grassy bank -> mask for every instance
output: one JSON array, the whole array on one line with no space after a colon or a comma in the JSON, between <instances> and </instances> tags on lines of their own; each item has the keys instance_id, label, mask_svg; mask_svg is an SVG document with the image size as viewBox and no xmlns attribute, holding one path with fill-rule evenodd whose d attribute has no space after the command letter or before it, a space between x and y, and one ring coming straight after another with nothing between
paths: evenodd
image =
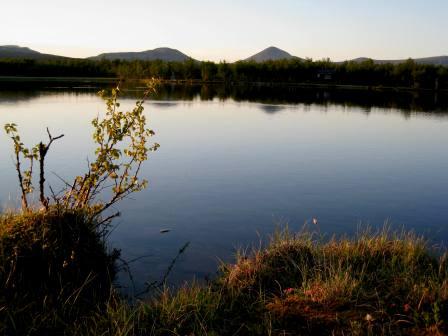
<instances>
[{"instance_id":1,"label":"grassy bank","mask_svg":"<svg viewBox=\"0 0 448 336\"><path fill-rule=\"evenodd\" d=\"M32 211L4 214L0 216L0 334L13 335L36 334L60 334L72 329L74 325L81 322L82 318L99 309L104 309L109 301L116 270L115 262L119 255L118 251L107 251L103 234L97 230L97 222L90 219L87 212L82 210L64 210L53 207L47 211Z\"/></svg>"},{"instance_id":2,"label":"grassy bank","mask_svg":"<svg viewBox=\"0 0 448 336\"><path fill-rule=\"evenodd\" d=\"M448 333L448 274L447 255L428 247L424 239L407 232L394 233L384 230L380 232L365 232L351 239L342 238L323 241L308 233L295 234L285 231L276 233L265 248L238 254L234 264L223 264L216 279L208 284L188 284L177 290L163 289L152 292L149 297L131 305L114 291L112 283L116 253L109 253L93 223L86 222L82 213L50 213L11 214L3 216L0 221L0 267L1 293L0 310L3 332L10 334L53 332L80 335L338 335L410 335L444 335Z\"/></svg>"},{"instance_id":3,"label":"grassy bank","mask_svg":"<svg viewBox=\"0 0 448 336\"><path fill-rule=\"evenodd\" d=\"M423 239L408 233L392 233L385 231L375 233L367 232L352 239L334 239L325 243L314 239L310 234L295 235L285 231L275 235L267 247L248 254L239 254L234 265L223 265L220 276L208 286L190 284L173 293L168 288L151 300L141 303L125 315L122 310L113 310L106 319L127 318L116 324L124 327L123 321L134 320L127 330L130 334L181 335L386 335L394 334L443 335L448 332L446 321L448 314L448 293L447 256L434 257Z\"/></svg>"}]
</instances>

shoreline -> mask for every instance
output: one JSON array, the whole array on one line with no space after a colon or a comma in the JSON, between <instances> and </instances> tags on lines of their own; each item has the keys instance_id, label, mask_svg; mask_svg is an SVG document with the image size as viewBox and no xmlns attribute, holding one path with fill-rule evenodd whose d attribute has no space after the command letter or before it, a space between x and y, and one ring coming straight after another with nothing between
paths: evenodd
<instances>
[{"instance_id":1,"label":"shoreline","mask_svg":"<svg viewBox=\"0 0 448 336\"><path fill-rule=\"evenodd\" d=\"M160 80L160 84L171 85L210 85L233 86L268 87L290 87L308 89L325 89L338 90L361 91L392 92L420 92L448 94L448 89L434 89L410 87L376 86L348 84L326 83L300 82L245 82L241 81L235 82L192 80ZM106 77L39 77L17 76L0 76L0 87L5 84L12 83L16 84L21 83L25 84L38 83L60 83L93 84L114 84L120 81L137 84L144 83L147 79L125 79ZM58 86L52 88L78 88L73 86ZM96 88L87 86L86 88Z\"/></svg>"},{"instance_id":2,"label":"shoreline","mask_svg":"<svg viewBox=\"0 0 448 336\"><path fill-rule=\"evenodd\" d=\"M275 231L265 246L253 249L250 253L239 249L232 263L222 263L213 279L203 284L191 280L178 288L169 287L165 279L148 284L147 290L129 297L120 295L113 282L118 270L119 252L102 242L102 236L82 211L51 211L37 212L0 214L0 265L3 271L0 302L0 333L16 334L113 335L122 335L125 329L129 335L275 335L402 335L446 335L448 331L448 251L430 246L424 237L415 235L412 231L392 231L387 227L374 231L367 227L350 238L342 236L324 240L313 231L291 232L286 228ZM40 269L52 269L51 273L39 272ZM17 259L15 251L20 251L21 258Z\"/></svg>"}]
</instances>

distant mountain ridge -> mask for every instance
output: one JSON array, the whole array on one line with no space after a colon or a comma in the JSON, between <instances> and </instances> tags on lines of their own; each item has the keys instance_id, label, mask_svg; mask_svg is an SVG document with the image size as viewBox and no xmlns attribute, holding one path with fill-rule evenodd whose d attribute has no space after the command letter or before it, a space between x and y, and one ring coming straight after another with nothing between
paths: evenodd
<instances>
[{"instance_id":1,"label":"distant mountain ridge","mask_svg":"<svg viewBox=\"0 0 448 336\"><path fill-rule=\"evenodd\" d=\"M66 59L69 57L57 56L59 55L46 54L33 50L27 47L22 47L15 45L5 45L0 47L0 59L34 59L38 60L47 59Z\"/></svg>"},{"instance_id":2,"label":"distant mountain ridge","mask_svg":"<svg viewBox=\"0 0 448 336\"><path fill-rule=\"evenodd\" d=\"M99 55L85 58L92 60L99 60L103 59L112 60L118 59L125 60L144 60L148 61L155 60L182 62L192 58L176 49L164 47L138 52L121 52L103 53ZM70 59L70 57L41 53L26 47L22 47L15 45L5 45L0 47L0 59L26 59L43 60L66 59ZM271 46L243 60L248 61L263 62L271 60L304 60L304 59L293 55L281 49ZM417 58L413 59L416 63L423 64L448 66L448 56L435 56L433 57ZM390 60L384 60L372 59L375 64L384 64L388 63L395 64L401 63L406 61L406 59ZM347 61L362 62L372 58L362 57ZM344 62L334 62L339 64Z\"/></svg>"},{"instance_id":3,"label":"distant mountain ridge","mask_svg":"<svg viewBox=\"0 0 448 336\"><path fill-rule=\"evenodd\" d=\"M285 59L288 60L293 59L300 60L304 60L304 59L293 55L283 50L276 47L269 47L256 54L253 55L248 58L244 59L244 61L248 61L263 62L271 60L281 60ZM448 66L448 56L434 56L432 57L418 58L412 59L417 63L422 64L435 65L439 65ZM407 61L407 59L387 60L380 60L372 59L373 62L377 64L397 64L402 63ZM347 61L360 62L358 63L369 60L372 58L364 57L360 57ZM339 62L334 63L343 63L344 61Z\"/></svg>"},{"instance_id":4,"label":"distant mountain ridge","mask_svg":"<svg viewBox=\"0 0 448 336\"><path fill-rule=\"evenodd\" d=\"M263 50L262 51L247 58L243 61L248 61L263 62L273 60L273 61L280 60L301 59L301 58L294 56L283 50L276 47L271 46Z\"/></svg>"},{"instance_id":5,"label":"distant mountain ridge","mask_svg":"<svg viewBox=\"0 0 448 336\"><path fill-rule=\"evenodd\" d=\"M139 52L123 52L103 53L97 56L90 57L87 59L98 60L105 59L110 60L114 60L118 59L123 60L143 60L148 61L159 60L171 62L180 62L185 61L192 58L187 55L179 51L180 50L164 47L162 48L157 48L152 50L148 50Z\"/></svg>"},{"instance_id":6,"label":"distant mountain ridge","mask_svg":"<svg viewBox=\"0 0 448 336\"><path fill-rule=\"evenodd\" d=\"M448 66L448 56L432 56L434 57L417 58L413 59L416 63L420 64L437 65L441 65ZM366 57L355 58L349 61L358 62L363 62L368 60L372 60L374 63L379 64L397 64L402 63L407 61L406 59L392 60L381 60L373 59ZM339 62L337 63L341 63L343 62Z\"/></svg>"}]
</instances>

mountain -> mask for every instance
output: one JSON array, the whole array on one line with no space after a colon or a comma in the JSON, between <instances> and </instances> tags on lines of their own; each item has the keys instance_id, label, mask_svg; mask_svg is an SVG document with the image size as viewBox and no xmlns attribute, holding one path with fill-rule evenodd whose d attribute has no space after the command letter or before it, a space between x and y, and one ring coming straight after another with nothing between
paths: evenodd
<instances>
[{"instance_id":1,"label":"mountain","mask_svg":"<svg viewBox=\"0 0 448 336\"><path fill-rule=\"evenodd\" d=\"M88 58L94 60L99 60L103 59L112 60L118 59L123 60L146 60L148 61L153 60L172 61L176 61L181 62L187 60L191 58L178 50L169 48L156 48L156 49L139 52L123 52L105 53L92 57Z\"/></svg>"},{"instance_id":2,"label":"mountain","mask_svg":"<svg viewBox=\"0 0 448 336\"><path fill-rule=\"evenodd\" d=\"M48 54L44 54L26 47L22 47L14 45L5 45L0 47L0 59L7 59L5 58L14 59L34 59L38 60L49 59L62 59L67 57Z\"/></svg>"},{"instance_id":3,"label":"mountain","mask_svg":"<svg viewBox=\"0 0 448 336\"><path fill-rule=\"evenodd\" d=\"M264 62L270 60L294 59L300 59L300 58L292 55L285 51L275 47L268 47L260 52L244 60L247 61Z\"/></svg>"},{"instance_id":4,"label":"mountain","mask_svg":"<svg viewBox=\"0 0 448 336\"><path fill-rule=\"evenodd\" d=\"M86 59L95 60L107 59L110 60L118 59L125 60L150 60L177 61L181 62L192 58L178 50L170 48L157 48L140 52L126 52L104 53L97 56L89 57ZM33 59L37 60L56 59L70 59L70 57L41 53L26 47L22 47L15 45L5 45L0 47L0 59ZM303 59L292 55L285 51L275 47L270 47L244 60L249 61L262 62L270 60L292 59L303 60ZM413 60L420 64L439 65L448 66L448 56L433 56L435 57L417 58ZM383 64L389 63L394 64L402 63L407 59L385 60L372 59L374 63ZM372 58L361 57L348 61L359 62L363 62ZM335 62L340 64L341 62Z\"/></svg>"},{"instance_id":5,"label":"mountain","mask_svg":"<svg viewBox=\"0 0 448 336\"><path fill-rule=\"evenodd\" d=\"M448 56L435 56L433 57L420 58L412 59L417 63L421 64L436 65L441 65L448 66ZM372 59L373 62L377 64L388 64L386 63L397 64L402 63L407 61L406 59L396 60L382 60ZM349 60L358 63L366 61L371 59L370 58L364 57ZM337 62L340 63L342 62Z\"/></svg>"},{"instance_id":6,"label":"mountain","mask_svg":"<svg viewBox=\"0 0 448 336\"><path fill-rule=\"evenodd\" d=\"M416 62L422 64L441 65L448 66L448 56L434 56L436 57L431 57L421 58L415 59Z\"/></svg>"}]
</instances>

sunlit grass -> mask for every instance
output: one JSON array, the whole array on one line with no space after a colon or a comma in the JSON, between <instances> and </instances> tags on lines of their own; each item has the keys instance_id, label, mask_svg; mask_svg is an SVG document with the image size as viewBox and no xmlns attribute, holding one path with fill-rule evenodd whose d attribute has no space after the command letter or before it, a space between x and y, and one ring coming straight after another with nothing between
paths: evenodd
<instances>
[{"instance_id":1,"label":"sunlit grass","mask_svg":"<svg viewBox=\"0 0 448 336\"><path fill-rule=\"evenodd\" d=\"M23 308L26 313L28 330L57 330L74 335L314 335L442 335L447 334L448 302L448 275L447 254L429 245L425 239L412 233L392 231L386 227L380 231L365 230L352 237L326 239L308 232L292 233L286 229L277 231L266 247L254 249L250 252L239 251L233 264L223 264L216 279L207 284L191 283L176 289L165 287L153 291L149 297L132 304L125 300L110 286L106 296L84 296L73 294L64 296L65 301L58 301L64 293L83 293L82 284L66 277L66 269L70 269L72 245L62 244L60 238L52 241L40 237L56 237L49 231L62 232L56 222L71 227L74 218L83 219L77 214L67 214L67 220L53 222L55 214L37 213L22 215L7 214L1 218L0 243L2 250L1 266L3 291L7 291L19 301L2 300L0 312L4 315L3 322L15 325L24 321ZM13 274L21 289L9 286L10 262L15 250L39 252L44 242L52 252L46 255L39 267L54 268L61 285L55 293L47 286L47 272L37 273L34 263ZM91 255L93 245L84 245L86 255ZM90 300L88 310L81 309L86 299ZM26 297L32 308L21 304ZM93 266L78 264L76 270ZM107 258L101 261L97 258L98 265L109 262ZM26 274L28 278L20 277L16 274ZM47 294L55 301L45 299ZM67 256L69 265L64 265ZM26 246L35 246L30 250Z\"/></svg>"},{"instance_id":2,"label":"sunlit grass","mask_svg":"<svg viewBox=\"0 0 448 336\"><path fill-rule=\"evenodd\" d=\"M335 238L325 241L308 233L292 234L286 230L277 232L267 247L257 249L248 254L240 252L234 264L222 265L220 277L208 285L191 284L174 291L166 288L149 300L144 300L133 307L134 328L131 334L170 335L332 335L362 335L367 334L392 335L401 334L430 335L445 334L447 330L448 304L447 256L429 246L423 238L407 232L393 232L386 228L377 232L363 231L353 238ZM102 317L115 319L116 315Z\"/></svg>"}]
</instances>

